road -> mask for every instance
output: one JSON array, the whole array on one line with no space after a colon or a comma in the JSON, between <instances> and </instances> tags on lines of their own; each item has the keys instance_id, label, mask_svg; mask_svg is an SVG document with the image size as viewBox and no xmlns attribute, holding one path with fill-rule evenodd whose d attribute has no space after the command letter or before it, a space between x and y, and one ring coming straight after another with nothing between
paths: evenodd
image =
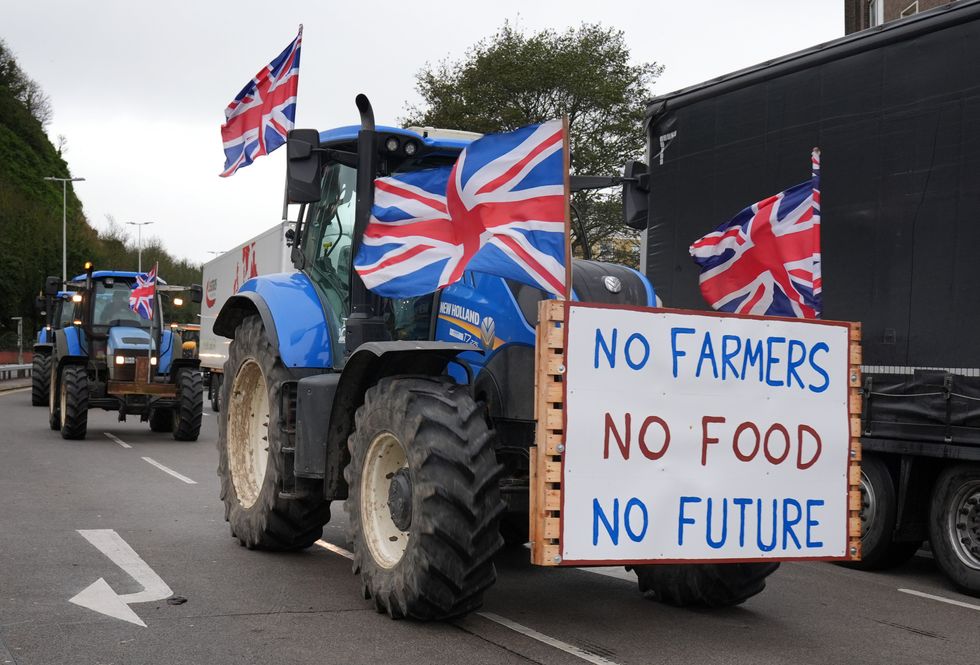
<instances>
[{"instance_id":1,"label":"road","mask_svg":"<svg viewBox=\"0 0 980 665\"><path fill-rule=\"evenodd\" d=\"M322 544L296 554L269 554L240 548L225 525L216 474L217 417L208 409L200 441L182 444L137 422L118 423L114 413L90 412L88 439L68 442L47 427L47 410L30 407L29 391L0 392L0 664L372 663L540 663L544 664L739 663L976 663L980 652L980 600L956 593L923 556L888 574L870 574L819 563L784 564L771 578L767 590L739 607L716 611L674 609L644 599L623 569L592 570L531 568L525 549L506 550L497 560L499 578L480 613L455 622L426 624L390 620L362 598L348 559L343 506L336 503ZM184 603L174 605L163 599L129 604L145 627L105 615L68 601L102 577L117 595L141 592L142 586L79 532L112 529Z\"/></svg>"}]
</instances>

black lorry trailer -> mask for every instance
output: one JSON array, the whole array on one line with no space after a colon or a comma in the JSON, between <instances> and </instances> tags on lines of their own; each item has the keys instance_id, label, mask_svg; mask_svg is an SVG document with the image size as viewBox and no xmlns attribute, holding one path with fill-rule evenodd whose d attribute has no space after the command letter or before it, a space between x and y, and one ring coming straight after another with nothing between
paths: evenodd
<instances>
[{"instance_id":1,"label":"black lorry trailer","mask_svg":"<svg viewBox=\"0 0 980 665\"><path fill-rule=\"evenodd\" d=\"M980 292L977 275L980 259L980 2L960 2L890 23L651 100L647 110L649 174L639 181L647 190L648 214L632 217L646 220L645 268L666 306L705 309L688 246L748 205L809 178L811 147L821 147L822 258L824 318L863 322L863 568L882 568L905 561L928 539L940 569L962 590L980 596Z\"/></svg>"}]
</instances>

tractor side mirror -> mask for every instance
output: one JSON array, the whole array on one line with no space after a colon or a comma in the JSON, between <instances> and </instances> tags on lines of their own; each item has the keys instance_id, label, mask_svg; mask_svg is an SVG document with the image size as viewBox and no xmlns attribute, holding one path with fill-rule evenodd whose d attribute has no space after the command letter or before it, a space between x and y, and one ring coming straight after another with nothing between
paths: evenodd
<instances>
[{"instance_id":1,"label":"tractor side mirror","mask_svg":"<svg viewBox=\"0 0 980 665\"><path fill-rule=\"evenodd\" d=\"M48 276L45 281L44 290L44 295L53 297L56 296L61 289L62 283L60 279L56 276Z\"/></svg>"},{"instance_id":2,"label":"tractor side mirror","mask_svg":"<svg viewBox=\"0 0 980 665\"><path fill-rule=\"evenodd\" d=\"M201 285L195 284L196 285L191 285L189 289L190 293L191 301L196 304L200 304L203 299L203 289Z\"/></svg>"},{"instance_id":3,"label":"tractor side mirror","mask_svg":"<svg viewBox=\"0 0 980 665\"><path fill-rule=\"evenodd\" d=\"M321 195L319 179L320 168L319 133L316 129L294 129L289 132L287 143L287 196L290 203L314 203L319 201Z\"/></svg>"},{"instance_id":4,"label":"tractor side mirror","mask_svg":"<svg viewBox=\"0 0 980 665\"><path fill-rule=\"evenodd\" d=\"M639 161L632 160L627 162L624 168L623 199L624 223L631 228L641 230L647 228L649 207L649 194L647 165Z\"/></svg>"}]
</instances>

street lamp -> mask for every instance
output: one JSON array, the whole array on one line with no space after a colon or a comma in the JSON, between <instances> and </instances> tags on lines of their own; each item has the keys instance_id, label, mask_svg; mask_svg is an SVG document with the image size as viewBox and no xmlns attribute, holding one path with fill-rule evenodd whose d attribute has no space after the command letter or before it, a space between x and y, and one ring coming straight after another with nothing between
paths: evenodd
<instances>
[{"instance_id":1,"label":"street lamp","mask_svg":"<svg viewBox=\"0 0 980 665\"><path fill-rule=\"evenodd\" d=\"M141 236L141 230L143 226L152 224L155 222L126 222L127 225L133 225L138 227L138 272L142 272L141 261L141 253L142 249Z\"/></svg>"},{"instance_id":2,"label":"street lamp","mask_svg":"<svg viewBox=\"0 0 980 665\"><path fill-rule=\"evenodd\" d=\"M66 221L66 191L68 182L77 182L86 180L82 177L69 178L49 177L43 177L47 181L60 181L63 185L63 268L62 279L63 283L67 283L67 244Z\"/></svg>"}]
</instances>

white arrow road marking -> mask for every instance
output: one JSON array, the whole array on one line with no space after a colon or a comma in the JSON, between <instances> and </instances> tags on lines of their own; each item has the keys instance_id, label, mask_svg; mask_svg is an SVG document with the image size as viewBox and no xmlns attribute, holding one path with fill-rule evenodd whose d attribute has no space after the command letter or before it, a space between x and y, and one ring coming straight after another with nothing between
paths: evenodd
<instances>
[{"instance_id":1,"label":"white arrow road marking","mask_svg":"<svg viewBox=\"0 0 980 665\"><path fill-rule=\"evenodd\" d=\"M121 595L117 594L104 579L100 578L68 601L106 615L144 627L147 626L129 606L128 604L157 601L174 595L170 588L113 529L98 529L96 530L77 530L82 536L143 587L142 591Z\"/></svg>"}]
</instances>

